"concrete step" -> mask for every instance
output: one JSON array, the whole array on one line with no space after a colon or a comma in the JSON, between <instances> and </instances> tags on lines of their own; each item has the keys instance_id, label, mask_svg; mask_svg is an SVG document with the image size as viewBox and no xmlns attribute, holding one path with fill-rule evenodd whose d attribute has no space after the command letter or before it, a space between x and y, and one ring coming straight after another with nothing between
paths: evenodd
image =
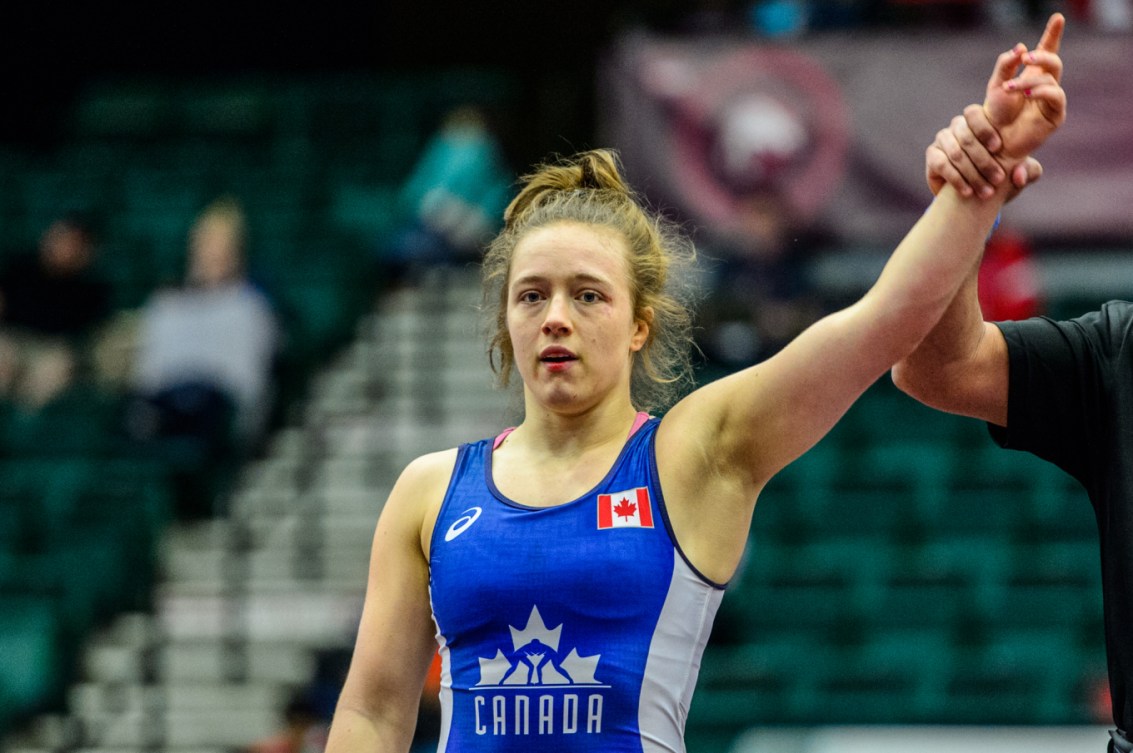
<instances>
[{"instance_id":1,"label":"concrete step","mask_svg":"<svg viewBox=\"0 0 1133 753\"><path fill-rule=\"evenodd\" d=\"M235 682L298 685L309 680L314 669L315 661L310 645L297 642L281 642L253 641L243 645L225 645L217 640L178 640L146 652L136 647L95 641L86 648L82 656L81 669L84 682L99 684L153 684L157 683L224 684Z\"/></svg>"},{"instance_id":2,"label":"concrete step","mask_svg":"<svg viewBox=\"0 0 1133 753\"><path fill-rule=\"evenodd\" d=\"M207 596L272 594L284 597L289 593L301 593L313 591L356 593L364 589L368 574L370 550L368 545L327 547L314 554L299 547L263 552L260 556L234 561L218 555L211 559L199 554L196 559L208 565L190 573L180 572L157 587L161 598Z\"/></svg>"},{"instance_id":3,"label":"concrete step","mask_svg":"<svg viewBox=\"0 0 1133 753\"><path fill-rule=\"evenodd\" d=\"M86 740L82 721L77 717L59 714L45 714L36 718L29 729L4 741L4 753L86 753L153 753L154 747L142 745L116 745L94 744ZM159 748L166 753L232 753L227 746L184 746L167 743Z\"/></svg>"},{"instance_id":4,"label":"concrete step","mask_svg":"<svg viewBox=\"0 0 1133 753\"><path fill-rule=\"evenodd\" d=\"M158 613L165 635L174 640L220 640L233 636L271 642L294 641L311 646L334 645L352 642L360 614L363 593L336 593L314 586L309 591L301 592L289 589L278 593L251 593L232 596L188 595L163 586L157 593Z\"/></svg>"},{"instance_id":5,"label":"concrete step","mask_svg":"<svg viewBox=\"0 0 1133 753\"><path fill-rule=\"evenodd\" d=\"M88 716L81 720L86 744L101 747L135 747L162 748L166 746L185 747L244 747L276 732L281 724L279 712L273 709L257 710L232 710L219 715L215 710L186 711L155 713L136 712Z\"/></svg>"},{"instance_id":6,"label":"concrete step","mask_svg":"<svg viewBox=\"0 0 1133 753\"><path fill-rule=\"evenodd\" d=\"M68 692L68 707L71 714L80 717L135 713L210 711L222 713L250 711L258 712L282 708L290 692L286 686L276 683L236 683L190 682L166 685L150 685L126 683L109 684L85 682L72 686Z\"/></svg>"},{"instance_id":7,"label":"concrete step","mask_svg":"<svg viewBox=\"0 0 1133 753\"><path fill-rule=\"evenodd\" d=\"M277 456L255 462L245 467L240 474L234 496L239 497L246 494L281 494L294 493L301 474L307 461L301 454L285 455Z\"/></svg>"}]
</instances>

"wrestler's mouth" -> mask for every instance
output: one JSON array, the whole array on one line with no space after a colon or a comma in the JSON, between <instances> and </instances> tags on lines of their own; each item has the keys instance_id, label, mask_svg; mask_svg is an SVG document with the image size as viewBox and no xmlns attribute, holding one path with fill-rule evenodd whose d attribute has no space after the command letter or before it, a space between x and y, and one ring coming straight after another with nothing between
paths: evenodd
<instances>
[{"instance_id":1,"label":"wrestler's mouth","mask_svg":"<svg viewBox=\"0 0 1133 753\"><path fill-rule=\"evenodd\" d=\"M540 353L539 360L545 363L563 363L578 360L576 355L567 349L559 347L550 347L545 349Z\"/></svg>"}]
</instances>

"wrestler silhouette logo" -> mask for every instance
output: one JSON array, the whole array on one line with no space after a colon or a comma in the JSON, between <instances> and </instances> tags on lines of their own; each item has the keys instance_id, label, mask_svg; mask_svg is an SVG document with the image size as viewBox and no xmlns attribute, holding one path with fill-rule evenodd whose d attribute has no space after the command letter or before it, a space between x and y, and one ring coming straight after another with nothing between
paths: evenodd
<instances>
[{"instance_id":1,"label":"wrestler silhouette logo","mask_svg":"<svg viewBox=\"0 0 1133 753\"><path fill-rule=\"evenodd\" d=\"M504 685L511 675L522 665L528 668L529 684L543 684L542 675L542 669L544 665L549 663L569 682L573 683L573 679L562 665L562 657L559 652L542 643L539 639L535 638L511 653L506 655L511 665L499 683ZM534 675L534 680L529 679Z\"/></svg>"},{"instance_id":2,"label":"wrestler silhouette logo","mask_svg":"<svg viewBox=\"0 0 1133 753\"><path fill-rule=\"evenodd\" d=\"M552 629L546 627L536 605L532 609L526 625L521 629L509 625L510 643L497 651L496 655L490 659L480 658L480 680L476 687L498 686L601 685L595 675L601 655L582 657L575 646L567 652L561 641L563 626L559 625Z\"/></svg>"}]
</instances>

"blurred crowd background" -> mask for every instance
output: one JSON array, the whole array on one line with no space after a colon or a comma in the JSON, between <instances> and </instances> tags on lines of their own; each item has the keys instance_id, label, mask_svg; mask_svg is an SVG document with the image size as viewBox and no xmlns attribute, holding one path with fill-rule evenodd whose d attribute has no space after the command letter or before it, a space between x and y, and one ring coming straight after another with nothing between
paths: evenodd
<instances>
[{"instance_id":1,"label":"blurred crowd background","mask_svg":"<svg viewBox=\"0 0 1133 753\"><path fill-rule=\"evenodd\" d=\"M702 255L698 377L706 381L769 356L817 317L859 295L930 198L923 182L923 149L950 117L980 97L995 55L1017 41L1034 41L1051 11L1068 14L1065 50L1071 119L1041 155L1048 175L1007 210L981 269L981 300L990 319L1075 314L1127 290L1133 239L1130 83L1112 80L1133 61L1133 11L1128 0L803 0L436 4L396 2L322 7L202 2L161 12L76 3L10 7L0 20L4 114L0 121L0 732L14 751L104 745L181 748L167 712L192 718L163 682L175 673L154 657L177 641L162 586L172 570L169 538L179 531L224 531L223 558L264 545L235 500L295 435L305 439L289 460L293 484L265 504L277 523L332 529L324 507L287 507L310 490L335 423L310 411L328 372L360 349L384 310L420 307L422 350L435 345L429 317L450 304L498 224L518 174L551 155L604 145L620 150L633 183L655 205L694 231ZM997 452L975 424L926 411L880 382L834 433L767 490L756 521L751 556L725 601L690 722L690 750L726 750L749 725L942 722L962 724L1103 724L1106 705L1096 547L1084 493L1044 466ZM349 654L350 632L318 640L280 676L257 676L249 627L219 632L219 679L189 672L187 686L266 692L258 720L198 749L316 750ZM372 343L351 377L364 382L353 420L389 432L376 401L391 390L392 355ZM123 646L136 638L138 659L101 680L90 646L110 633ZM375 520L390 477L365 453L362 523ZM286 566L299 574L311 543L295 533ZM411 410L421 424L437 418L439 391ZM436 710L424 699L420 739L427 747ZM227 559L213 562L226 589L236 577ZM425 371L438 371L436 354L421 356Z\"/></svg>"}]
</instances>

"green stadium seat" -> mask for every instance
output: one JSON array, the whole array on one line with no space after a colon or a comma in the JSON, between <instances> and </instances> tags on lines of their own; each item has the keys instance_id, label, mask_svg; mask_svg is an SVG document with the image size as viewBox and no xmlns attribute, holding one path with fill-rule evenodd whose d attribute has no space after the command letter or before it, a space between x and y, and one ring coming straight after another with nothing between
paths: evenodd
<instances>
[{"instance_id":1,"label":"green stadium seat","mask_svg":"<svg viewBox=\"0 0 1133 753\"><path fill-rule=\"evenodd\" d=\"M116 405L115 398L86 383L78 383L38 410L14 409L0 424L0 452L17 457L97 456L108 448L108 439Z\"/></svg>"},{"instance_id":2,"label":"green stadium seat","mask_svg":"<svg viewBox=\"0 0 1133 753\"><path fill-rule=\"evenodd\" d=\"M882 625L892 627L952 627L965 615L965 605L972 600L972 585L957 572L922 572L913 573L898 573L882 584L876 604L869 614L868 620L871 625Z\"/></svg>"},{"instance_id":3,"label":"green stadium seat","mask_svg":"<svg viewBox=\"0 0 1133 753\"><path fill-rule=\"evenodd\" d=\"M92 85L79 97L71 129L77 136L127 138L157 138L165 134L172 116L167 93L160 83L126 83L116 82L99 85Z\"/></svg>"},{"instance_id":4,"label":"green stadium seat","mask_svg":"<svg viewBox=\"0 0 1133 753\"><path fill-rule=\"evenodd\" d=\"M965 609L975 609L987 600L995 598L1002 583L1013 562L1013 551L1010 542L996 532L985 529L973 532L948 533L939 532L909 550L908 569L932 577L955 578L965 584L964 599Z\"/></svg>"},{"instance_id":5,"label":"green stadium seat","mask_svg":"<svg viewBox=\"0 0 1133 753\"><path fill-rule=\"evenodd\" d=\"M859 663L844 666L818 683L812 700L819 722L826 724L868 724L921 719L925 714L914 708L917 682L916 673L910 672L908 668Z\"/></svg>"},{"instance_id":6,"label":"green stadium seat","mask_svg":"<svg viewBox=\"0 0 1133 753\"><path fill-rule=\"evenodd\" d=\"M172 520L174 513L174 500L165 469L160 463L138 459L121 459L110 460L100 466L97 483L80 490L75 524L80 530L105 531L104 537L121 542L112 566L119 567L121 576L107 597L129 609L145 608L150 604L152 588L156 580L157 552L162 535Z\"/></svg>"},{"instance_id":7,"label":"green stadium seat","mask_svg":"<svg viewBox=\"0 0 1133 753\"><path fill-rule=\"evenodd\" d=\"M815 720L814 692L819 683L834 672L842 660L841 650L823 633L800 629L752 632L749 642L734 646L709 646L704 656L695 701L696 725L711 729L738 732L754 723Z\"/></svg>"},{"instance_id":8,"label":"green stadium seat","mask_svg":"<svg viewBox=\"0 0 1133 753\"><path fill-rule=\"evenodd\" d=\"M791 500L788 504L792 504L800 514L812 519L830 504L831 487L841 472L842 456L840 449L835 443L823 440L784 468L769 481L764 493L773 493Z\"/></svg>"},{"instance_id":9,"label":"green stadium seat","mask_svg":"<svg viewBox=\"0 0 1133 753\"><path fill-rule=\"evenodd\" d=\"M892 539L875 536L836 535L829 537L816 536L800 544L782 558L794 570L796 575L805 578L807 573L837 570L844 574L848 579L847 589L843 597L851 606L854 613L859 614L875 608L879 594L898 567L898 548Z\"/></svg>"},{"instance_id":10,"label":"green stadium seat","mask_svg":"<svg viewBox=\"0 0 1133 753\"><path fill-rule=\"evenodd\" d=\"M381 237L392 229L396 210L396 187L387 183L374 185L348 184L339 185L334 189L329 210L330 221L338 228L357 237L366 244L375 245Z\"/></svg>"},{"instance_id":11,"label":"green stadium seat","mask_svg":"<svg viewBox=\"0 0 1133 753\"><path fill-rule=\"evenodd\" d=\"M936 411L923 405L896 389L888 379L882 379L870 387L848 411L830 434L840 444L851 448L880 441L909 440L951 440L967 430L964 424L970 420Z\"/></svg>"},{"instance_id":12,"label":"green stadium seat","mask_svg":"<svg viewBox=\"0 0 1133 753\"><path fill-rule=\"evenodd\" d=\"M1027 628L1013 629L998 626L980 642L958 651L953 673L947 682L948 708L972 723L1003 724L1063 724L1083 721L1074 717L1075 710L1067 691L1076 681L1083 666L1073 638L1060 629Z\"/></svg>"},{"instance_id":13,"label":"green stadium seat","mask_svg":"<svg viewBox=\"0 0 1133 753\"><path fill-rule=\"evenodd\" d=\"M897 442L887 441L834 448L827 446L826 453L837 460L828 464L827 473L800 492L814 528L821 533L905 536L916 534L926 516L925 510L932 510L946 493L946 481L951 472L952 460L951 447L942 441L912 440Z\"/></svg>"},{"instance_id":14,"label":"green stadium seat","mask_svg":"<svg viewBox=\"0 0 1133 753\"><path fill-rule=\"evenodd\" d=\"M1100 564L1097 544L1089 539L1075 542L1055 541L1039 541L1020 544L1013 548L1010 570L1005 573L998 594L985 603L984 617L994 628L1019 626L1050 627L1062 626L1071 630L1076 626L1100 621L1102 615Z\"/></svg>"},{"instance_id":15,"label":"green stadium seat","mask_svg":"<svg viewBox=\"0 0 1133 753\"><path fill-rule=\"evenodd\" d=\"M1004 449L998 446L989 436L986 441L963 448L963 455L961 459L961 471L965 477L976 483L1022 490L1030 487L1036 477L1049 478L1060 471L1050 464L1028 453Z\"/></svg>"},{"instance_id":16,"label":"green stadium seat","mask_svg":"<svg viewBox=\"0 0 1133 753\"><path fill-rule=\"evenodd\" d=\"M1086 541L1096 545L1098 535L1096 516L1087 493L1080 483L1054 466L1049 464L1043 472L1036 473L1029 491L1024 536L1044 540Z\"/></svg>"},{"instance_id":17,"label":"green stadium seat","mask_svg":"<svg viewBox=\"0 0 1133 753\"><path fill-rule=\"evenodd\" d=\"M199 135L215 139L253 139L270 137L276 120L269 85L248 81L218 85L182 87L170 104L180 136Z\"/></svg>"},{"instance_id":18,"label":"green stadium seat","mask_svg":"<svg viewBox=\"0 0 1133 753\"><path fill-rule=\"evenodd\" d=\"M9 503L5 498L0 497L0 552L13 552L22 545L23 541L22 521L23 517L21 509L18 505Z\"/></svg>"},{"instance_id":19,"label":"green stadium seat","mask_svg":"<svg viewBox=\"0 0 1133 753\"><path fill-rule=\"evenodd\" d=\"M915 504L917 490L913 485L899 481L881 481L870 483L860 478L838 480L825 489L821 497L813 498L806 511L810 514L810 526L814 535L822 537L853 535L866 539L887 537L897 539L915 534L918 521Z\"/></svg>"},{"instance_id":20,"label":"green stadium seat","mask_svg":"<svg viewBox=\"0 0 1133 753\"><path fill-rule=\"evenodd\" d=\"M853 659L862 665L882 667L890 671L903 671L907 673L915 666L916 693L920 696L916 701L926 712L937 705L944 680L951 671L954 663L953 631L942 625L921 627L895 626L877 630L869 633L858 647Z\"/></svg>"},{"instance_id":21,"label":"green stadium seat","mask_svg":"<svg viewBox=\"0 0 1133 753\"><path fill-rule=\"evenodd\" d=\"M954 533L958 535L978 535L986 532L1006 542L1013 539L1024 524L1026 517L1026 500L1013 490L990 487L963 487L955 486L949 490L948 497L938 511L938 516L935 521L935 528L945 534Z\"/></svg>"},{"instance_id":22,"label":"green stadium seat","mask_svg":"<svg viewBox=\"0 0 1133 753\"><path fill-rule=\"evenodd\" d=\"M81 457L42 457L8 460L0 464L0 498L4 507L17 512L22 549L29 551L42 551L51 547L56 539L70 526L77 507L80 490L94 480L95 466L93 459Z\"/></svg>"},{"instance_id":23,"label":"green stadium seat","mask_svg":"<svg viewBox=\"0 0 1133 753\"><path fill-rule=\"evenodd\" d=\"M793 489L773 478L760 494L754 512L751 529L751 546L758 547L784 539L795 539L804 535L809 529L807 517L800 509Z\"/></svg>"},{"instance_id":24,"label":"green stadium seat","mask_svg":"<svg viewBox=\"0 0 1133 753\"><path fill-rule=\"evenodd\" d=\"M113 306L116 311L123 312L140 308L149 298L153 292L160 275L152 248L148 243L136 241L116 240L103 246L95 263L96 270L100 277L109 283L113 292Z\"/></svg>"},{"instance_id":25,"label":"green stadium seat","mask_svg":"<svg viewBox=\"0 0 1133 753\"><path fill-rule=\"evenodd\" d=\"M71 209L89 210L105 203L113 182L113 177L90 170L79 170L75 165L60 165L25 171L21 180L21 190L24 209L32 227L27 228L37 237L60 212Z\"/></svg>"},{"instance_id":26,"label":"green stadium seat","mask_svg":"<svg viewBox=\"0 0 1133 753\"><path fill-rule=\"evenodd\" d=\"M4 702L4 709L14 716L29 713L43 707L59 689L61 658L59 654L55 604L48 598L0 592L0 697ZM5 718L0 711L0 723Z\"/></svg>"},{"instance_id":27,"label":"green stadium seat","mask_svg":"<svg viewBox=\"0 0 1133 753\"><path fill-rule=\"evenodd\" d=\"M844 623L857 614L858 605L853 596L853 578L836 565L831 565L821 570L806 572L775 572L757 577L745 578L741 586L731 589L724 601L737 622L756 634L765 629L778 629L789 626L830 628Z\"/></svg>"},{"instance_id":28,"label":"green stadium seat","mask_svg":"<svg viewBox=\"0 0 1133 753\"><path fill-rule=\"evenodd\" d=\"M738 688L724 688L698 687L691 706L688 723L689 732L699 737L711 734L729 739L747 728L764 720L777 720L785 717L784 699L790 694L789 685L779 683L778 678L769 682L764 678L755 678L749 686Z\"/></svg>"},{"instance_id":29,"label":"green stadium seat","mask_svg":"<svg viewBox=\"0 0 1133 753\"><path fill-rule=\"evenodd\" d=\"M163 469L134 460L77 457L10 460L0 464L0 511L4 520L11 520L7 554L0 576L0 589L27 591L58 600L64 607L68 638L77 640L98 621L123 608L141 608L149 604L155 571L157 542L171 515L170 493Z\"/></svg>"}]
</instances>

